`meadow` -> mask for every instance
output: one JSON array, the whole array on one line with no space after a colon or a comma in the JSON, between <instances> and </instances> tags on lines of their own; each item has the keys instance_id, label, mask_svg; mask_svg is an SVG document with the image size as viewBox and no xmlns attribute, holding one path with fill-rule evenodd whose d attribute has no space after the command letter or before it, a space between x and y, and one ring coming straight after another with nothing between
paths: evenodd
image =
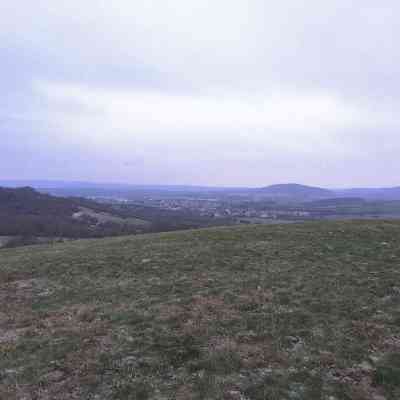
<instances>
[{"instance_id":1,"label":"meadow","mask_svg":"<svg viewBox=\"0 0 400 400\"><path fill-rule=\"evenodd\" d=\"M400 221L347 221L343 222L314 222L285 225L240 226L76 241L0 250L0 399L129 399L188 400L192 399L261 400L398 400L400 396Z\"/></svg>"}]
</instances>

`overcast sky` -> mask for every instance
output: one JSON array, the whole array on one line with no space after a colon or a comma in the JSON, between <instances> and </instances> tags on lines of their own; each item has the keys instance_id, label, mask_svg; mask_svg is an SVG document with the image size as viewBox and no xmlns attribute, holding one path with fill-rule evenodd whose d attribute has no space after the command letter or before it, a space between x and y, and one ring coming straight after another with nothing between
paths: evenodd
<instances>
[{"instance_id":1,"label":"overcast sky","mask_svg":"<svg viewBox=\"0 0 400 400\"><path fill-rule=\"evenodd\" d=\"M331 187L400 185L400 2L396 0L281 0L277 2L261 0L40 0L1 0L0 5L0 179L48 179L85 180L147 184L182 184L260 186L274 183L295 182Z\"/></svg>"}]
</instances>

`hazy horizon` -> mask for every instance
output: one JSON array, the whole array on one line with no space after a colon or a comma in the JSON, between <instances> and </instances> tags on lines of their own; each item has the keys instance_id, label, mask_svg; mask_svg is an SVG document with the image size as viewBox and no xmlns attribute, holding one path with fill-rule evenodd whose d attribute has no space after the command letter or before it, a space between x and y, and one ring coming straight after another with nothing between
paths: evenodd
<instances>
[{"instance_id":1,"label":"hazy horizon","mask_svg":"<svg viewBox=\"0 0 400 400\"><path fill-rule=\"evenodd\" d=\"M117 182L95 181L83 181L53 179L0 179L0 186L7 187L6 183L10 183L10 187L18 187L29 186L31 185L36 188L51 188L74 187L84 188L85 185L103 187L111 186L154 187L177 187L221 189L257 189L280 185L297 185L309 187L318 187L324 189L335 191L357 189L387 189L400 188L400 185L388 186L362 186L358 185L350 186L335 186L335 187L323 185L318 186L300 182L275 182L263 185L256 186L236 185L198 185L194 183L192 184L171 184L155 183L151 184L141 183Z\"/></svg>"},{"instance_id":2,"label":"hazy horizon","mask_svg":"<svg viewBox=\"0 0 400 400\"><path fill-rule=\"evenodd\" d=\"M288 182L331 188L399 186L400 155L400 78L398 74L400 51L397 39L400 35L400 3L390 0L381 4L371 1L315 1L285 0L275 4L254 0L246 2L214 1L138 1L118 0L111 2L97 0L58 2L42 0L32 3L5 0L0 7L0 56L2 60L0 79L3 95L0 101L0 180L49 180L84 181L146 185L182 185L238 187L259 187Z\"/></svg>"}]
</instances>

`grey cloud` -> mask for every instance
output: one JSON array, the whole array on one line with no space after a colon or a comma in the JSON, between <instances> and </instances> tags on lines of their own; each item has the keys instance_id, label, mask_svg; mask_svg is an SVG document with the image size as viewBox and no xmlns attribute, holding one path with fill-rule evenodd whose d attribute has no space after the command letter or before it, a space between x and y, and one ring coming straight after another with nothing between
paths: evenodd
<instances>
[{"instance_id":1,"label":"grey cloud","mask_svg":"<svg viewBox=\"0 0 400 400\"><path fill-rule=\"evenodd\" d=\"M0 173L2 178L43 178L121 180L141 183L262 184L285 181L338 185L398 184L400 137L400 120L397 116L400 103L400 50L397 39L400 35L400 4L396 1L316 1L285 0L275 3L256 0L246 2L218 1L132 1L72 0L68 2L5 0L0 6L0 86L2 90L0 101ZM306 102L311 98L332 99L332 105L322 109L315 119L293 115L293 95ZM291 127L281 115L271 124L263 119L263 106L252 99L265 98L267 102L278 97L283 99L280 111L288 104L287 121L294 120L305 126ZM63 86L67 94L60 98L51 93L47 96L36 89L37 82ZM140 94L149 106L140 112L133 106L140 104ZM85 98L93 99L102 95L102 101L92 106L85 103ZM186 105L185 99L187 95L187 108L182 107L182 116L169 102ZM68 94L68 87L80 87L80 97ZM262 108L254 113L260 122L249 123L252 109ZM163 98L152 110L151 103L158 95ZM120 102L127 107L122 113L115 109ZM212 110L224 113L222 123ZM177 127L174 132L170 118L175 118ZM228 124L229 117L238 124Z\"/></svg>"}]
</instances>

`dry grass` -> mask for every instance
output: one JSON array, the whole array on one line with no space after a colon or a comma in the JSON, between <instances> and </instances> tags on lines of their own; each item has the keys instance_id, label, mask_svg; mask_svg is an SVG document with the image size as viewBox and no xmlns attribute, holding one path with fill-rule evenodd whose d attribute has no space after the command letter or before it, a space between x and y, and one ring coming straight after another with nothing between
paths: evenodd
<instances>
[{"instance_id":1,"label":"dry grass","mask_svg":"<svg viewBox=\"0 0 400 400\"><path fill-rule=\"evenodd\" d=\"M145 399L320 400L398 400L400 396L400 222L358 222L313 223L285 226L238 227L75 242L0 251L0 399Z\"/></svg>"}]
</instances>

